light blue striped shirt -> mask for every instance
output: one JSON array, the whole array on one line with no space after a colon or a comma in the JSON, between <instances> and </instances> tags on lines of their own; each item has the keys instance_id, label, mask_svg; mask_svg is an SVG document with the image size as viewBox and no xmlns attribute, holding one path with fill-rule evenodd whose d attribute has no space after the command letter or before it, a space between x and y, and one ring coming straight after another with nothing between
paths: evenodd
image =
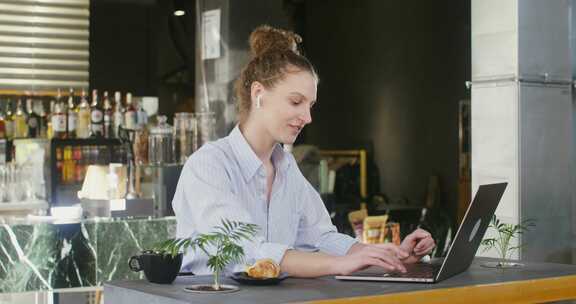
<instances>
[{"instance_id":1,"label":"light blue striped shirt","mask_svg":"<svg viewBox=\"0 0 576 304\"><path fill-rule=\"evenodd\" d=\"M194 235L213 231L213 227L219 225L222 218L256 224L260 227L257 237L241 244L245 252L245 262L250 264L259 259L270 258L280 263L286 250L293 249L308 251L320 251L333 255L345 255L349 249L356 241L351 237L337 232L319 195L301 173L292 155L284 151L279 144L274 148L272 159L276 172L269 205L266 196L266 175L264 165L251 148L237 125L228 136L217 141L206 144L190 156L182 171L172 203L177 219L177 237L189 237ZM206 265L207 257L204 253L190 250L185 254L182 270L189 271L199 274L206 274L212 272ZM245 264L230 266L226 271L243 271Z\"/></svg>"}]
</instances>

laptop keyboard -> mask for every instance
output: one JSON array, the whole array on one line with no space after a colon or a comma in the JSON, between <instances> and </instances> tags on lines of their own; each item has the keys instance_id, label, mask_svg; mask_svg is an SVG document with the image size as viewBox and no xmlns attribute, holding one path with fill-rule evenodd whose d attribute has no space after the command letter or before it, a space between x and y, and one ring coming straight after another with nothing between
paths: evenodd
<instances>
[{"instance_id":1,"label":"laptop keyboard","mask_svg":"<svg viewBox=\"0 0 576 304\"><path fill-rule=\"evenodd\" d=\"M405 273L398 272L388 273L387 277L411 278L432 278L436 275L436 271L439 267L439 265L435 265L426 263L417 263L405 265L407 272Z\"/></svg>"}]
</instances>

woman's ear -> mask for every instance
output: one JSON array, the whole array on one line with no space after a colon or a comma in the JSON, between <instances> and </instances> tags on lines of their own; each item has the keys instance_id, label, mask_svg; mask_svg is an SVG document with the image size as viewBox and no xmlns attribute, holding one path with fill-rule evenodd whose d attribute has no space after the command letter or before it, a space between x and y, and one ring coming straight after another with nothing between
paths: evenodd
<instances>
[{"instance_id":1,"label":"woman's ear","mask_svg":"<svg viewBox=\"0 0 576 304\"><path fill-rule=\"evenodd\" d=\"M256 81L252 83L251 88L251 100L255 108L260 108L262 104L261 97L262 99L262 95L264 92L264 86L260 83Z\"/></svg>"}]
</instances>

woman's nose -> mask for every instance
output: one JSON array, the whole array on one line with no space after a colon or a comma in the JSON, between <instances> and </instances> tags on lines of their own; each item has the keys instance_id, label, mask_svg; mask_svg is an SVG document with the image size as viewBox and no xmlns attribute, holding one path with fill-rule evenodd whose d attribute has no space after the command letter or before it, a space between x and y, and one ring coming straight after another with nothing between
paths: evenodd
<instances>
[{"instance_id":1,"label":"woman's nose","mask_svg":"<svg viewBox=\"0 0 576 304\"><path fill-rule=\"evenodd\" d=\"M306 108L302 114L301 116L301 120L306 124L308 124L312 122L311 112L309 108Z\"/></svg>"}]
</instances>

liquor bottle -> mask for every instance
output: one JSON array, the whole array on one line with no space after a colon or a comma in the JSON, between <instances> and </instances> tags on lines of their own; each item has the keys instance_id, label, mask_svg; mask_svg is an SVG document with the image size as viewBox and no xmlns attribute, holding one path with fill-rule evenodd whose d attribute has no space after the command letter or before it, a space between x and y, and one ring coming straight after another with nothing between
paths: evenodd
<instances>
[{"instance_id":1,"label":"liquor bottle","mask_svg":"<svg viewBox=\"0 0 576 304\"><path fill-rule=\"evenodd\" d=\"M71 146L66 146L64 147L63 156L63 166L62 171L63 169L62 180L63 184L67 184L74 183L76 179L75 172L76 174L75 164L75 160L74 162L72 151L73 151Z\"/></svg>"},{"instance_id":2,"label":"liquor bottle","mask_svg":"<svg viewBox=\"0 0 576 304\"><path fill-rule=\"evenodd\" d=\"M39 136L37 137L43 138L47 138L48 124L48 116L45 110L43 101L42 103L41 101L39 104L39 114L38 112L39 120Z\"/></svg>"},{"instance_id":3,"label":"liquor bottle","mask_svg":"<svg viewBox=\"0 0 576 304\"><path fill-rule=\"evenodd\" d=\"M11 99L8 99L5 112L5 130L6 138L11 140L14 136L14 126L12 110L12 104L10 100Z\"/></svg>"},{"instance_id":4,"label":"liquor bottle","mask_svg":"<svg viewBox=\"0 0 576 304\"><path fill-rule=\"evenodd\" d=\"M6 138L5 121L5 117L4 113L0 107L0 139L4 139Z\"/></svg>"},{"instance_id":5,"label":"liquor bottle","mask_svg":"<svg viewBox=\"0 0 576 304\"><path fill-rule=\"evenodd\" d=\"M51 114L52 132L52 138L66 138L66 130L67 120L65 103L63 102L61 98L57 98L57 99L54 105L54 108Z\"/></svg>"},{"instance_id":6,"label":"liquor bottle","mask_svg":"<svg viewBox=\"0 0 576 304\"><path fill-rule=\"evenodd\" d=\"M53 130L52 119L53 114L55 111L56 100L51 100L50 102L49 109L49 113L47 114L46 121L47 126L46 133L46 138L51 139L52 139L54 134Z\"/></svg>"},{"instance_id":7,"label":"liquor bottle","mask_svg":"<svg viewBox=\"0 0 576 304\"><path fill-rule=\"evenodd\" d=\"M70 87L67 105L67 137L70 138L76 138L77 136L77 130L78 113L78 109L75 104L74 99L74 89Z\"/></svg>"},{"instance_id":8,"label":"liquor bottle","mask_svg":"<svg viewBox=\"0 0 576 304\"><path fill-rule=\"evenodd\" d=\"M103 111L103 119L104 125L103 134L105 138L112 138L113 136L113 115L112 106L109 99L107 90L104 93L103 100L104 104Z\"/></svg>"},{"instance_id":9,"label":"liquor bottle","mask_svg":"<svg viewBox=\"0 0 576 304\"><path fill-rule=\"evenodd\" d=\"M31 99L27 99L26 103L27 117L27 132L28 130L27 136L30 138L35 138L40 137L40 116L34 112L33 105L33 100Z\"/></svg>"},{"instance_id":10,"label":"liquor bottle","mask_svg":"<svg viewBox=\"0 0 576 304\"><path fill-rule=\"evenodd\" d=\"M98 101L98 97L97 90L92 90L92 102L90 110L90 137L102 137L104 132L103 109Z\"/></svg>"},{"instance_id":11,"label":"liquor bottle","mask_svg":"<svg viewBox=\"0 0 576 304\"><path fill-rule=\"evenodd\" d=\"M64 173L63 152L61 147L56 147L56 169L57 167L56 173L57 177L55 178L61 183L62 183L64 179ZM56 106L55 104L55 108L56 110Z\"/></svg>"},{"instance_id":12,"label":"liquor bottle","mask_svg":"<svg viewBox=\"0 0 576 304\"><path fill-rule=\"evenodd\" d=\"M22 105L22 101L19 99L17 102L17 107L13 118L14 124L14 138L26 138L28 134L27 119L27 118Z\"/></svg>"},{"instance_id":13,"label":"liquor bottle","mask_svg":"<svg viewBox=\"0 0 576 304\"><path fill-rule=\"evenodd\" d=\"M81 101L78 107L78 117L76 129L76 134L78 138L88 138L90 135L90 107L87 98L86 90L82 90L81 97Z\"/></svg>"},{"instance_id":14,"label":"liquor bottle","mask_svg":"<svg viewBox=\"0 0 576 304\"><path fill-rule=\"evenodd\" d=\"M114 103L113 124L113 137L118 138L119 136L119 130L121 127L125 127L124 120L124 108L122 104L121 96L121 92L117 91L116 91L114 95Z\"/></svg>"},{"instance_id":15,"label":"liquor bottle","mask_svg":"<svg viewBox=\"0 0 576 304\"><path fill-rule=\"evenodd\" d=\"M138 129L145 128L148 123L148 115L146 111L144 109L142 103L142 101L136 104L138 105L136 106L137 110L137 119Z\"/></svg>"},{"instance_id":16,"label":"liquor bottle","mask_svg":"<svg viewBox=\"0 0 576 304\"><path fill-rule=\"evenodd\" d=\"M124 120L125 128L129 130L135 130L137 127L137 110L132 101L132 95L130 92L126 93L126 107L125 111Z\"/></svg>"},{"instance_id":17,"label":"liquor bottle","mask_svg":"<svg viewBox=\"0 0 576 304\"><path fill-rule=\"evenodd\" d=\"M82 155L82 147L78 146L77 146L73 148L73 158L75 162L75 166L74 179L76 183L80 183L84 180L85 174L85 166L84 161Z\"/></svg>"}]
</instances>

